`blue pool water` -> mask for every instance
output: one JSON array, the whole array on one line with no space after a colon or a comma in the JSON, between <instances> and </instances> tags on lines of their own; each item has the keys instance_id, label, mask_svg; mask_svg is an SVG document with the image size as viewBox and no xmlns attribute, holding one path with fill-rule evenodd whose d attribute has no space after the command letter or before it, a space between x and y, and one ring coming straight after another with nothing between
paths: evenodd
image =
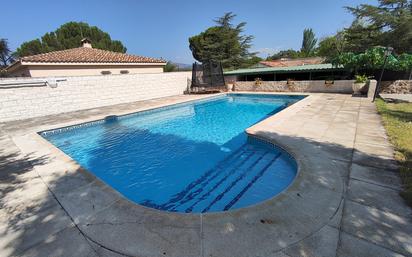
<instances>
[{"instance_id":1,"label":"blue pool water","mask_svg":"<svg viewBox=\"0 0 412 257\"><path fill-rule=\"evenodd\" d=\"M244 131L248 127L285 108L289 105L303 98L302 96L282 96L230 94L222 97L172 106L118 117L109 117L104 120L51 131L44 131L40 134L84 167L129 199L143 205L163 210L179 212L208 212L229 210L244 207L271 198L287 187L294 179L297 169L295 161L284 151L260 140L248 138Z\"/></svg>"}]
</instances>

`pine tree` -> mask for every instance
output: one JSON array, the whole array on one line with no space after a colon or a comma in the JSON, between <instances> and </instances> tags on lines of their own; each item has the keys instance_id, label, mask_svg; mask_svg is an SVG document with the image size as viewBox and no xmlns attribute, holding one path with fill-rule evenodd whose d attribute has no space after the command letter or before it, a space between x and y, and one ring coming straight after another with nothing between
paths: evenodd
<instances>
[{"instance_id":1,"label":"pine tree","mask_svg":"<svg viewBox=\"0 0 412 257\"><path fill-rule=\"evenodd\" d=\"M230 12L214 21L217 25L209 28L198 35L189 38L189 47L192 52L193 57L200 62L206 62L210 61L221 62L223 68L230 69L234 69L250 65L252 60L258 60L255 58L255 53L250 53L249 51L253 37L249 35L243 35L244 28L246 24L245 22L240 23L237 25L233 25L232 22L236 15Z\"/></svg>"},{"instance_id":2,"label":"pine tree","mask_svg":"<svg viewBox=\"0 0 412 257\"><path fill-rule=\"evenodd\" d=\"M404 0L379 0L379 5L377 6L363 4L356 7L345 7L355 16L355 20L351 26L345 30L346 39L348 42L348 51L357 52L362 52L368 49L379 45L382 46L390 46L394 48L397 53L412 52L412 1Z\"/></svg>"},{"instance_id":3,"label":"pine tree","mask_svg":"<svg viewBox=\"0 0 412 257\"><path fill-rule=\"evenodd\" d=\"M82 22L69 22L64 24L55 31L44 34L40 39L36 39L23 43L16 51L16 55L20 57L53 51L68 49L78 47L80 46L80 41L86 37L90 39L94 48L125 53L127 49L123 45L119 40L112 40L109 34L101 30L95 26L89 26L89 24Z\"/></svg>"},{"instance_id":4,"label":"pine tree","mask_svg":"<svg viewBox=\"0 0 412 257\"><path fill-rule=\"evenodd\" d=\"M311 28L310 28L303 30L303 38L302 43L301 52L304 57L312 56L315 49L317 42L317 38L316 40L315 34Z\"/></svg>"}]
</instances>

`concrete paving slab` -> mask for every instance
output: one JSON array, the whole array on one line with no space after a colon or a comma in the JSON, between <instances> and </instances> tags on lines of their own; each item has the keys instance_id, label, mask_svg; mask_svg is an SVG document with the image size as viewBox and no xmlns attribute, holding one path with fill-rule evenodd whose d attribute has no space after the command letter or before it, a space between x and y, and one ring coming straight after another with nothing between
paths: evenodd
<instances>
[{"instance_id":1,"label":"concrete paving slab","mask_svg":"<svg viewBox=\"0 0 412 257\"><path fill-rule=\"evenodd\" d=\"M3 192L0 201L0 205L2 212L0 215L0 221L5 222L12 223L31 216L34 213L39 212L52 206L56 206L58 204L39 177L30 181L23 183L8 185L8 187L1 188Z\"/></svg>"},{"instance_id":2,"label":"concrete paving slab","mask_svg":"<svg viewBox=\"0 0 412 257\"><path fill-rule=\"evenodd\" d=\"M340 141L343 143L337 143L336 140L328 138L324 138L319 141L324 141L317 144L322 152L321 155L318 155L319 158L325 158L333 160L343 161L348 163L351 161L353 153L353 148L349 146L352 143L345 140Z\"/></svg>"},{"instance_id":3,"label":"concrete paving slab","mask_svg":"<svg viewBox=\"0 0 412 257\"><path fill-rule=\"evenodd\" d=\"M108 249L112 249L116 252L131 256L145 256L149 257L168 256L201 256L200 219L196 227L186 227L174 219L162 220L146 220L139 222L106 223L82 225L80 227L85 233L97 243L103 245Z\"/></svg>"},{"instance_id":4,"label":"concrete paving slab","mask_svg":"<svg viewBox=\"0 0 412 257\"><path fill-rule=\"evenodd\" d=\"M223 257L228 256L271 256L309 233L311 229L305 226L300 218L295 221L292 220L298 216L301 217L304 214L293 212L288 217L272 213L262 214L251 217L245 215L239 222L239 218L232 215L227 215L217 218L209 215L203 219L203 246L204 256L219 256ZM311 224L311 217L307 214L306 221ZM287 227L292 227L292 229L284 229Z\"/></svg>"},{"instance_id":5,"label":"concrete paving slab","mask_svg":"<svg viewBox=\"0 0 412 257\"><path fill-rule=\"evenodd\" d=\"M343 217L343 211L345 199L342 198L338 209L335 214L330 220L328 223L328 225L337 229L340 230L342 217Z\"/></svg>"},{"instance_id":6,"label":"concrete paving slab","mask_svg":"<svg viewBox=\"0 0 412 257\"><path fill-rule=\"evenodd\" d=\"M76 191L80 188L84 187L88 185L96 179L88 172L81 170L69 171L71 170L64 170L58 171L54 170L54 172L49 172L45 174L45 172L40 172L42 180L46 183L49 188L56 194L61 195L69 194L71 192Z\"/></svg>"},{"instance_id":7,"label":"concrete paving slab","mask_svg":"<svg viewBox=\"0 0 412 257\"><path fill-rule=\"evenodd\" d=\"M200 239L201 223L200 216L193 214L184 214L165 212L133 204L132 206L128 200L122 199L97 213L85 223L80 224L80 228L88 237L93 238L94 242L104 246L118 254L123 254L135 256L180 256L199 256L201 247ZM110 254L102 248L98 250L103 252ZM105 233L108 229L111 233Z\"/></svg>"},{"instance_id":8,"label":"concrete paving slab","mask_svg":"<svg viewBox=\"0 0 412 257\"><path fill-rule=\"evenodd\" d=\"M368 124L359 124L357 128L357 135L373 136L377 137L385 135L385 132L383 128L381 128L373 127L372 125Z\"/></svg>"},{"instance_id":9,"label":"concrete paving slab","mask_svg":"<svg viewBox=\"0 0 412 257\"><path fill-rule=\"evenodd\" d=\"M391 170L387 170L380 168L374 168L366 166L356 165L358 164L353 163L351 167L351 178L352 178L374 184L392 188L398 191L401 187L401 181L398 173Z\"/></svg>"},{"instance_id":10,"label":"concrete paving slab","mask_svg":"<svg viewBox=\"0 0 412 257\"><path fill-rule=\"evenodd\" d=\"M405 255L400 254L390 250L364 240L357 238L346 233L341 233L341 240L337 255L337 257L363 257L367 256L380 257L404 257Z\"/></svg>"},{"instance_id":11,"label":"concrete paving slab","mask_svg":"<svg viewBox=\"0 0 412 257\"><path fill-rule=\"evenodd\" d=\"M74 225L61 207L57 205L40 211L40 212L33 213L29 216L21 220L11 223L1 224L0 229L0 252L8 252L12 255L16 255L21 253L29 248L42 242L52 235L66 228L75 226Z\"/></svg>"},{"instance_id":12,"label":"concrete paving slab","mask_svg":"<svg viewBox=\"0 0 412 257\"><path fill-rule=\"evenodd\" d=\"M335 140L350 141L354 141L355 137L355 132L353 131L346 131L346 130L342 128L343 129L328 129L324 135L325 138L329 138Z\"/></svg>"},{"instance_id":13,"label":"concrete paving slab","mask_svg":"<svg viewBox=\"0 0 412 257\"><path fill-rule=\"evenodd\" d=\"M407 217L412 215L412 209L405 203L400 195L399 196L400 191L385 187L357 180L351 179L349 185L348 195L348 199L356 202L362 204L379 209L379 210L386 211Z\"/></svg>"},{"instance_id":14,"label":"concrete paving slab","mask_svg":"<svg viewBox=\"0 0 412 257\"><path fill-rule=\"evenodd\" d=\"M99 257L98 253L94 251L94 250L91 246L86 240L79 232L76 228L68 228L46 238L46 240L22 253L19 257L38 257L42 256L63 257Z\"/></svg>"},{"instance_id":15,"label":"concrete paving slab","mask_svg":"<svg viewBox=\"0 0 412 257\"><path fill-rule=\"evenodd\" d=\"M121 194L117 193L104 183L99 181L95 181L83 187L78 188L74 191L67 193L58 195L60 204L69 212L72 218L76 224L82 223L86 223L93 215L97 213L101 210L109 206L113 203L119 199L120 195Z\"/></svg>"},{"instance_id":16,"label":"concrete paving slab","mask_svg":"<svg viewBox=\"0 0 412 257\"><path fill-rule=\"evenodd\" d=\"M355 142L354 148L358 151L364 153L362 154L367 154L373 156L382 156L386 157L393 158L394 154L393 146L392 148L389 144L387 145L365 144L363 143Z\"/></svg>"},{"instance_id":17,"label":"concrete paving slab","mask_svg":"<svg viewBox=\"0 0 412 257\"><path fill-rule=\"evenodd\" d=\"M320 230L306 239L299 242L284 250L285 253L291 256L312 257L326 257L335 256L339 238L339 231L335 228L329 226L325 226Z\"/></svg>"},{"instance_id":18,"label":"concrete paving slab","mask_svg":"<svg viewBox=\"0 0 412 257\"><path fill-rule=\"evenodd\" d=\"M411 218L397 215L390 212L386 212L350 201L346 201L345 206L342 224L342 230L345 232L380 246L405 255L410 257L412 254L412 225Z\"/></svg>"},{"instance_id":19,"label":"concrete paving slab","mask_svg":"<svg viewBox=\"0 0 412 257\"><path fill-rule=\"evenodd\" d=\"M230 212L225 215L213 214L207 214L203 215L203 244L205 256L269 256L303 237L309 236L311 231L318 230L325 225L325 221L330 220L336 212L339 205L340 198L340 194L336 193L325 187L324 190L311 193L305 193L305 189L301 192L292 188L288 191L287 195L279 195L276 197L278 201L265 202L261 204L259 209L253 212L247 211L247 208L236 211ZM305 179L306 187L311 187L314 183ZM327 201L330 206L324 206ZM275 211L277 210L288 210L286 211ZM296 187L301 188L302 184ZM235 243L242 242L242 244Z\"/></svg>"},{"instance_id":20,"label":"concrete paving slab","mask_svg":"<svg viewBox=\"0 0 412 257\"><path fill-rule=\"evenodd\" d=\"M394 102L412 102L412 94L380 94L380 95L385 101Z\"/></svg>"},{"instance_id":21,"label":"concrete paving slab","mask_svg":"<svg viewBox=\"0 0 412 257\"><path fill-rule=\"evenodd\" d=\"M18 204L17 203L14 207L11 202L6 205L2 206L0 213L0 223L5 224L12 226L21 221L33 216L33 214L39 213L45 210L49 210L53 207L59 206L58 202L53 198L52 199L50 195L45 198L37 199L30 201L23 201Z\"/></svg>"},{"instance_id":22,"label":"concrete paving slab","mask_svg":"<svg viewBox=\"0 0 412 257\"><path fill-rule=\"evenodd\" d=\"M392 158L394 157L385 156L381 156L373 154L369 154L362 152L358 150L354 150L353 157L352 161L356 164L375 168L394 170L394 171L398 170L398 166L397 162Z\"/></svg>"},{"instance_id":23,"label":"concrete paving slab","mask_svg":"<svg viewBox=\"0 0 412 257\"><path fill-rule=\"evenodd\" d=\"M357 134L357 136L356 140L358 143L376 145L384 145L384 146L388 145L388 139L386 135L376 136L372 136Z\"/></svg>"},{"instance_id":24,"label":"concrete paving slab","mask_svg":"<svg viewBox=\"0 0 412 257\"><path fill-rule=\"evenodd\" d=\"M88 241L89 243L94 250L98 257L123 257L128 256L118 253L117 253L109 249L107 249L89 240Z\"/></svg>"},{"instance_id":25,"label":"concrete paving slab","mask_svg":"<svg viewBox=\"0 0 412 257\"><path fill-rule=\"evenodd\" d=\"M13 150L14 151L8 152L0 151L0 182L9 183L14 183L27 181L33 178L38 177L38 175L33 168L33 163L43 161L40 159L37 160L25 155L24 155L17 151ZM8 147L3 145L1 147L3 148Z\"/></svg>"},{"instance_id":26,"label":"concrete paving slab","mask_svg":"<svg viewBox=\"0 0 412 257\"><path fill-rule=\"evenodd\" d=\"M317 139L317 138L321 138L323 135L327 130L329 125L327 124L321 123L317 123L315 124L307 125L303 125L301 129L299 131L299 135L302 137Z\"/></svg>"}]
</instances>

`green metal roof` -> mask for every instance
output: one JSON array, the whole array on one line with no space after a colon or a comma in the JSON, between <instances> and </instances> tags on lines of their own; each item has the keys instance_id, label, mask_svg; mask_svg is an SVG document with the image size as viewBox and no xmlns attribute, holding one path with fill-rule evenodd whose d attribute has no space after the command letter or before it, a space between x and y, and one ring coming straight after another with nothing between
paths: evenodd
<instances>
[{"instance_id":1,"label":"green metal roof","mask_svg":"<svg viewBox=\"0 0 412 257\"><path fill-rule=\"evenodd\" d=\"M277 73L300 72L305 72L316 71L331 70L329 71L336 70L341 70L344 68L340 67L336 67L329 63L325 64L320 64L302 65L298 66L282 67L275 67L255 68L241 69L230 71L224 72L224 75L241 75L254 74L273 73Z\"/></svg>"}]
</instances>

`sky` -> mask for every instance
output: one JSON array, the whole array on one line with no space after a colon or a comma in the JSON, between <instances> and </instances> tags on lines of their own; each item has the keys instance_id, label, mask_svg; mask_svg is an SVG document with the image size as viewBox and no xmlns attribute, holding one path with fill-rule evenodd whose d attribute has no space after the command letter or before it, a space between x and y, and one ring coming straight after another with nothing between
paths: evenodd
<instances>
[{"instance_id":1,"label":"sky","mask_svg":"<svg viewBox=\"0 0 412 257\"><path fill-rule=\"evenodd\" d=\"M160 58L188 64L194 61L188 46L188 38L198 34L214 24L213 20L227 12L232 12L236 14L235 23L246 21L245 34L254 35L252 51L260 52L261 58L280 50L292 48L299 49L301 45L303 29L311 27L319 38L331 35L351 23L353 16L345 10L343 6L353 6L364 3L376 4L377 0L222 0L94 0L13 0L6 3L7 12L2 12L2 24L0 28L0 38L7 38L13 51L22 43L40 37L47 32L53 31L63 24L70 21L82 21L98 27L111 35L112 39L120 40L127 48L128 53Z\"/></svg>"}]
</instances>

